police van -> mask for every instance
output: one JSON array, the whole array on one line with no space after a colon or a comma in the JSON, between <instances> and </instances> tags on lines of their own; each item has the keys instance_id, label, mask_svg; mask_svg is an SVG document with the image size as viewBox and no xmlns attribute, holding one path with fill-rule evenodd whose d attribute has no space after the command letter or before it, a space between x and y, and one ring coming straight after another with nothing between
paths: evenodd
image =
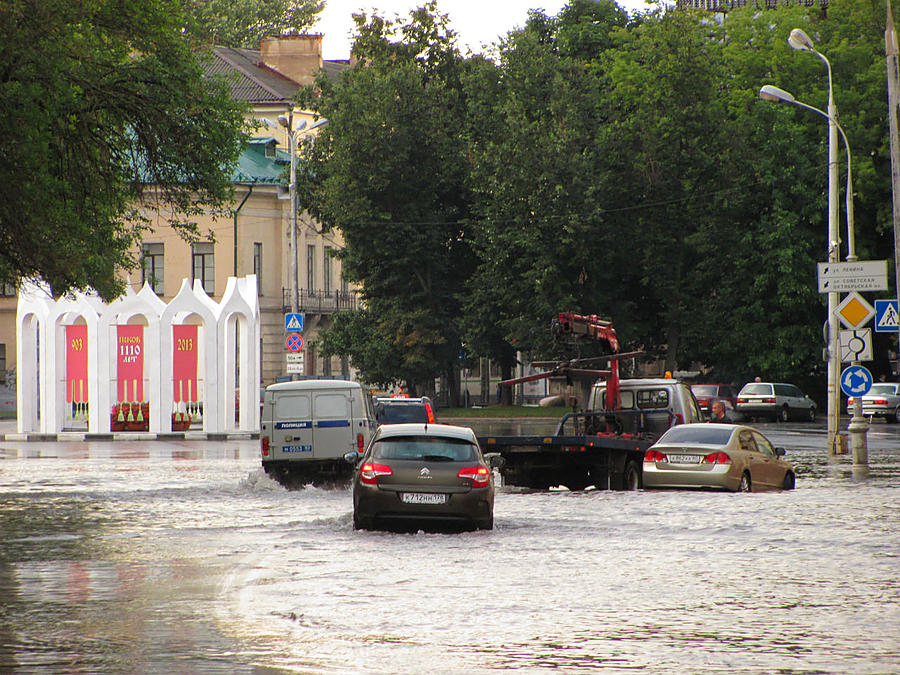
<instances>
[{"instance_id":1,"label":"police van","mask_svg":"<svg viewBox=\"0 0 900 675\"><path fill-rule=\"evenodd\" d=\"M352 468L342 457L349 451L363 452L376 426L375 411L370 393L357 382L342 380L301 380L274 384L267 387L263 397L260 432L262 465L266 473L287 487L299 487L307 483L324 484L349 479Z\"/></svg>"}]
</instances>

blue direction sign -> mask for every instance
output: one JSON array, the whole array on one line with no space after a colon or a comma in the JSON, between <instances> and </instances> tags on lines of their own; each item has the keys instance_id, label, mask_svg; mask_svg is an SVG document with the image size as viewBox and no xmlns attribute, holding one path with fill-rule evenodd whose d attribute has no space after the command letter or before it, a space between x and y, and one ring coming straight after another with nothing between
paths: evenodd
<instances>
[{"instance_id":1,"label":"blue direction sign","mask_svg":"<svg viewBox=\"0 0 900 675\"><path fill-rule=\"evenodd\" d=\"M898 301L894 299L875 300L875 332L897 332L900 325L900 312L898 312Z\"/></svg>"},{"instance_id":2,"label":"blue direction sign","mask_svg":"<svg viewBox=\"0 0 900 675\"><path fill-rule=\"evenodd\" d=\"M299 335L292 333L286 339L285 345L287 350L291 352L298 352L302 350L303 344L303 338Z\"/></svg>"},{"instance_id":3,"label":"blue direction sign","mask_svg":"<svg viewBox=\"0 0 900 675\"><path fill-rule=\"evenodd\" d=\"M304 315L300 313L286 313L284 317L285 321L285 332L303 332Z\"/></svg>"},{"instance_id":4,"label":"blue direction sign","mask_svg":"<svg viewBox=\"0 0 900 675\"><path fill-rule=\"evenodd\" d=\"M845 368L841 374L840 383L843 393L849 397L862 396L866 395L870 390L873 380L871 373L866 367L855 365Z\"/></svg>"}]
</instances>

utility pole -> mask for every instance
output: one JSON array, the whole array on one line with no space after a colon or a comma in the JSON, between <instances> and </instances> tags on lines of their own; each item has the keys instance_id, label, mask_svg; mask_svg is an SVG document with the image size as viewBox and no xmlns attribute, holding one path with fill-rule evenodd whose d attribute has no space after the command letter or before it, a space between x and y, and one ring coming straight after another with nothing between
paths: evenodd
<instances>
[{"instance_id":1,"label":"utility pole","mask_svg":"<svg viewBox=\"0 0 900 675\"><path fill-rule=\"evenodd\" d=\"M885 43L887 67L887 81L889 106L888 115L889 119L892 190L895 278L895 293L898 299L898 307L900 307L900 131L898 131L898 116L900 103L898 91L900 87L900 71L898 71L898 39L893 20L891 2L887 0L887 14L885 36ZM898 345L897 376L900 376L900 332L898 332Z\"/></svg>"}]
</instances>

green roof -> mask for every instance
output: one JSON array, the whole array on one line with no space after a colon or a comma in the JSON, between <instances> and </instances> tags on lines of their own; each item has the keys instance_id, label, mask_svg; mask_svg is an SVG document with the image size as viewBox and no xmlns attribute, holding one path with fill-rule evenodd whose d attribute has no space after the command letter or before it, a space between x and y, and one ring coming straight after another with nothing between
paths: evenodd
<instances>
[{"instance_id":1,"label":"green roof","mask_svg":"<svg viewBox=\"0 0 900 675\"><path fill-rule=\"evenodd\" d=\"M253 183L276 184L284 183L285 166L290 164L290 154L276 147L276 139L272 137L257 137L250 139L248 147L243 150L232 174L232 181L236 183Z\"/></svg>"}]
</instances>

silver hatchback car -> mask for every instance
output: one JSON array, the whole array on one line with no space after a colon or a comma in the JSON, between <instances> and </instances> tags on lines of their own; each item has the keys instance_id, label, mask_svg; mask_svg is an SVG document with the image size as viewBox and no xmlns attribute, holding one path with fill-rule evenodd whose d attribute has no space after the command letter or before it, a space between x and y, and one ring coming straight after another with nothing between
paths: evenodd
<instances>
[{"instance_id":1,"label":"silver hatchback car","mask_svg":"<svg viewBox=\"0 0 900 675\"><path fill-rule=\"evenodd\" d=\"M900 383L875 383L871 387L869 392L862 397L862 412L865 417L882 416L888 423L900 423ZM849 397L847 401L847 408L848 414L853 414L854 397Z\"/></svg>"}]
</instances>

